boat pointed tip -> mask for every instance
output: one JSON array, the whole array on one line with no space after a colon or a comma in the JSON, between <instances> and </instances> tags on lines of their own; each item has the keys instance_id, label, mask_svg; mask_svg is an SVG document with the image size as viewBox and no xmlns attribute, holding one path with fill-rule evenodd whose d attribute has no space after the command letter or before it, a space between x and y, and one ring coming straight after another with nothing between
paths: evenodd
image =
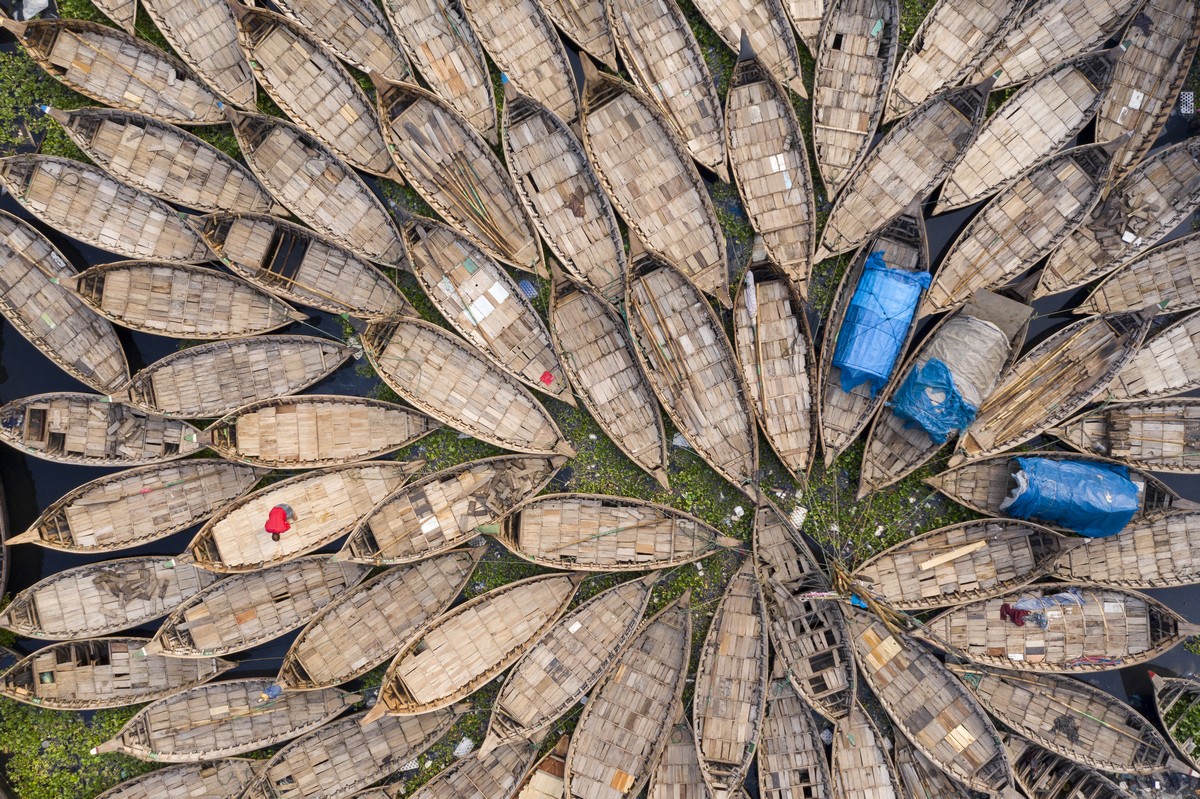
<instances>
[{"instance_id":1,"label":"boat pointed tip","mask_svg":"<svg viewBox=\"0 0 1200 799\"><path fill-rule=\"evenodd\" d=\"M570 443L565 440L560 440L554 448L554 451L569 459L577 456L577 451L572 447Z\"/></svg>"},{"instance_id":2,"label":"boat pointed tip","mask_svg":"<svg viewBox=\"0 0 1200 799\"><path fill-rule=\"evenodd\" d=\"M646 586L652 586L661 578L663 573L662 570L656 570L647 574L640 579L641 583Z\"/></svg>"},{"instance_id":3,"label":"boat pointed tip","mask_svg":"<svg viewBox=\"0 0 1200 799\"><path fill-rule=\"evenodd\" d=\"M721 307L728 310L732 308L732 299L727 282L717 288L713 295Z\"/></svg>"},{"instance_id":4,"label":"boat pointed tip","mask_svg":"<svg viewBox=\"0 0 1200 799\"><path fill-rule=\"evenodd\" d=\"M669 477L667 469L663 467L658 467L649 472L652 477L656 480L663 489L669 489Z\"/></svg>"},{"instance_id":5,"label":"boat pointed tip","mask_svg":"<svg viewBox=\"0 0 1200 799\"><path fill-rule=\"evenodd\" d=\"M366 74L371 83L372 87L380 98L395 85L387 80L382 74L374 70L368 70Z\"/></svg>"},{"instance_id":6,"label":"boat pointed tip","mask_svg":"<svg viewBox=\"0 0 1200 799\"><path fill-rule=\"evenodd\" d=\"M874 486L864 481L861 480L857 490L855 498L856 501L861 501L876 490Z\"/></svg>"},{"instance_id":7,"label":"boat pointed tip","mask_svg":"<svg viewBox=\"0 0 1200 799\"><path fill-rule=\"evenodd\" d=\"M727 165L724 161L711 167L711 169L721 182L728 184L731 183L730 173Z\"/></svg>"},{"instance_id":8,"label":"boat pointed tip","mask_svg":"<svg viewBox=\"0 0 1200 799\"><path fill-rule=\"evenodd\" d=\"M578 408L578 403L572 390L568 390L559 395L555 395L555 398L573 408Z\"/></svg>"},{"instance_id":9,"label":"boat pointed tip","mask_svg":"<svg viewBox=\"0 0 1200 799\"><path fill-rule=\"evenodd\" d=\"M18 38L24 39L28 23L16 20L10 17L0 9L0 27L8 31Z\"/></svg>"},{"instance_id":10,"label":"boat pointed tip","mask_svg":"<svg viewBox=\"0 0 1200 799\"><path fill-rule=\"evenodd\" d=\"M789 81L789 86L801 99L808 100L810 96L803 79L803 75L797 75Z\"/></svg>"},{"instance_id":11,"label":"boat pointed tip","mask_svg":"<svg viewBox=\"0 0 1200 799\"><path fill-rule=\"evenodd\" d=\"M691 593L691 588L685 590L675 602L675 606L681 608L685 608L690 605Z\"/></svg>"},{"instance_id":12,"label":"boat pointed tip","mask_svg":"<svg viewBox=\"0 0 1200 799\"><path fill-rule=\"evenodd\" d=\"M569 580L573 586L577 587L586 579L590 576L588 572L584 571L574 571L569 574Z\"/></svg>"},{"instance_id":13,"label":"boat pointed tip","mask_svg":"<svg viewBox=\"0 0 1200 799\"><path fill-rule=\"evenodd\" d=\"M42 540L38 527L32 527L16 536L7 538L4 542L4 546L12 546L22 544L34 544L38 543Z\"/></svg>"},{"instance_id":14,"label":"boat pointed tip","mask_svg":"<svg viewBox=\"0 0 1200 799\"><path fill-rule=\"evenodd\" d=\"M715 540L716 545L721 548L728 549L736 549L743 546L743 542L739 539L730 536L720 535Z\"/></svg>"},{"instance_id":15,"label":"boat pointed tip","mask_svg":"<svg viewBox=\"0 0 1200 799\"><path fill-rule=\"evenodd\" d=\"M117 737L104 742L91 749L89 754L94 755L113 752L118 750L121 738Z\"/></svg>"},{"instance_id":16,"label":"boat pointed tip","mask_svg":"<svg viewBox=\"0 0 1200 799\"><path fill-rule=\"evenodd\" d=\"M375 703L366 713L360 721L360 727L366 727L374 723L388 713L388 709L383 696L380 696Z\"/></svg>"},{"instance_id":17,"label":"boat pointed tip","mask_svg":"<svg viewBox=\"0 0 1200 799\"><path fill-rule=\"evenodd\" d=\"M750 42L748 31L742 27L740 36L738 59L738 63L756 59L756 54Z\"/></svg>"},{"instance_id":18,"label":"boat pointed tip","mask_svg":"<svg viewBox=\"0 0 1200 799\"><path fill-rule=\"evenodd\" d=\"M814 265L820 263L833 257L834 253L830 252L822 243L814 253L812 262Z\"/></svg>"},{"instance_id":19,"label":"boat pointed tip","mask_svg":"<svg viewBox=\"0 0 1200 799\"><path fill-rule=\"evenodd\" d=\"M486 734L484 739L477 751L477 757L481 759L486 757L505 742L502 740L489 729Z\"/></svg>"}]
</instances>

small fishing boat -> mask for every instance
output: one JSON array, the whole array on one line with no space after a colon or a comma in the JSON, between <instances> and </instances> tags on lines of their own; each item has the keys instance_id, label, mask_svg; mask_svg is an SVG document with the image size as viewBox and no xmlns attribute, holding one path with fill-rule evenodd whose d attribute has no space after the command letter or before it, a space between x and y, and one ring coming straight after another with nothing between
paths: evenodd
<instances>
[{"instance_id":1,"label":"small fishing boat","mask_svg":"<svg viewBox=\"0 0 1200 799\"><path fill-rule=\"evenodd\" d=\"M460 464L423 477L383 498L363 516L349 536L338 557L377 566L417 561L466 543L484 531L499 532L497 521L524 500L540 492L566 460L563 456L546 457L517 455L504 455Z\"/></svg>"},{"instance_id":2,"label":"small fishing boat","mask_svg":"<svg viewBox=\"0 0 1200 799\"><path fill-rule=\"evenodd\" d=\"M905 796L900 786L883 738L875 724L856 699L852 700L848 715L836 721L833 730L831 781L833 799L901 799Z\"/></svg>"},{"instance_id":3,"label":"small fishing boat","mask_svg":"<svg viewBox=\"0 0 1200 799\"><path fill-rule=\"evenodd\" d=\"M790 799L797 795L814 799L830 799L832 781L823 743L814 724L810 707L798 697L787 680L775 679L769 685L764 719L757 754L759 796L763 799Z\"/></svg>"},{"instance_id":4,"label":"small fishing boat","mask_svg":"<svg viewBox=\"0 0 1200 799\"><path fill-rule=\"evenodd\" d=\"M370 319L400 313L414 313L413 307L392 281L373 266L332 241L325 240L307 229L281 219L264 215L235 215L219 214L203 217L197 226L204 238L227 268L258 286L293 302L337 314L345 313L361 318Z\"/></svg>"},{"instance_id":5,"label":"small fishing boat","mask_svg":"<svg viewBox=\"0 0 1200 799\"><path fill-rule=\"evenodd\" d=\"M313 617L299 634L284 657L276 683L287 689L314 690L349 682L393 657L420 630L446 611L465 586L485 548L479 547L438 555L412 564L390 569L342 594Z\"/></svg>"},{"instance_id":6,"label":"small fishing boat","mask_svg":"<svg viewBox=\"0 0 1200 799\"><path fill-rule=\"evenodd\" d=\"M253 109L256 105L256 83L249 61L239 45L236 19L230 4L221 0L140 0L141 5L171 47L197 74L202 80L228 102L240 108Z\"/></svg>"},{"instance_id":7,"label":"small fishing boat","mask_svg":"<svg viewBox=\"0 0 1200 799\"><path fill-rule=\"evenodd\" d=\"M736 4L727 4L712 0L702 0L695 6L707 23L734 53L744 52L744 47L747 43L758 56L762 67L770 71L778 81L804 99L809 97L804 81L799 52L783 2L779 0L743 0Z\"/></svg>"},{"instance_id":8,"label":"small fishing boat","mask_svg":"<svg viewBox=\"0 0 1200 799\"><path fill-rule=\"evenodd\" d=\"M818 49L820 30L826 8L829 4L829 0L783 0L782 4L790 21L811 54L815 54Z\"/></svg>"},{"instance_id":9,"label":"small fishing boat","mask_svg":"<svg viewBox=\"0 0 1200 799\"><path fill-rule=\"evenodd\" d=\"M486 753L480 749L456 761L412 794L412 799L511 799L515 796L522 777L530 768L538 753L538 747L533 741L517 740L502 745Z\"/></svg>"},{"instance_id":10,"label":"small fishing boat","mask_svg":"<svg viewBox=\"0 0 1200 799\"><path fill-rule=\"evenodd\" d=\"M1122 799L1133 799L1133 795L1117 785L1108 777L1094 770L1066 760L1016 735L1009 733L1004 735L1006 752L1013 766L1015 780L1025 794L1032 799Z\"/></svg>"},{"instance_id":11,"label":"small fishing boat","mask_svg":"<svg viewBox=\"0 0 1200 799\"><path fill-rule=\"evenodd\" d=\"M117 181L98 168L73 160L36 154L23 154L0 159L0 186L28 212L60 232L92 246L130 258L156 259L176 263L200 263L211 259L210 249L179 213L160 200Z\"/></svg>"},{"instance_id":12,"label":"small fishing boat","mask_svg":"<svg viewBox=\"0 0 1200 799\"><path fill-rule=\"evenodd\" d=\"M423 412L459 430L489 443L515 451L537 454L559 453L571 457L576 453L563 437L552 417L523 385L498 370L471 345L440 327L415 318L396 317L369 324L360 337L366 354L384 382L402 398Z\"/></svg>"},{"instance_id":13,"label":"small fishing boat","mask_svg":"<svg viewBox=\"0 0 1200 799\"><path fill-rule=\"evenodd\" d=\"M1104 406L1080 416L1050 432L1069 446L1082 452L1101 455L1145 470L1188 474L1200 472L1200 399L1158 400Z\"/></svg>"},{"instance_id":14,"label":"small fishing boat","mask_svg":"<svg viewBox=\"0 0 1200 799\"><path fill-rule=\"evenodd\" d=\"M589 59L585 59L581 129L583 146L613 204L630 227L631 240L636 237L646 248L675 265L704 291L716 297L727 308L730 304L725 241L709 194L681 139L661 116L651 100L629 84L613 76L600 73Z\"/></svg>"},{"instance_id":15,"label":"small fishing boat","mask_svg":"<svg viewBox=\"0 0 1200 799\"><path fill-rule=\"evenodd\" d=\"M353 0L332 5L314 0L282 0L277 5L282 13L300 26L330 52L364 73L381 75L389 81L414 81L412 68L401 45L379 7L370 0Z\"/></svg>"},{"instance_id":16,"label":"small fishing boat","mask_svg":"<svg viewBox=\"0 0 1200 799\"><path fill-rule=\"evenodd\" d=\"M94 5L122 29L131 35L135 35L134 25L137 8L137 0L95 0Z\"/></svg>"},{"instance_id":17,"label":"small fishing boat","mask_svg":"<svg viewBox=\"0 0 1200 799\"><path fill-rule=\"evenodd\" d=\"M546 276L540 243L505 169L482 136L447 103L435 95L411 84L386 84L375 75L378 111L395 165L421 197L455 229L492 256L514 267Z\"/></svg>"},{"instance_id":18,"label":"small fishing boat","mask_svg":"<svg viewBox=\"0 0 1200 799\"><path fill-rule=\"evenodd\" d=\"M1200 271L1193 272L1191 265L1200 261L1200 234L1192 234L1152 248L1110 273L1074 311L1081 314L1097 314L1136 310L1151 304L1159 305L1172 312L1200 309Z\"/></svg>"},{"instance_id":19,"label":"small fishing boat","mask_svg":"<svg viewBox=\"0 0 1200 799\"><path fill-rule=\"evenodd\" d=\"M67 640L98 637L137 627L165 615L215 581L218 575L197 568L184 559L144 556L92 563L66 569L50 575L17 594L0 615L0 625L22 637L50 640Z\"/></svg>"},{"instance_id":20,"label":"small fishing boat","mask_svg":"<svg viewBox=\"0 0 1200 799\"><path fill-rule=\"evenodd\" d=\"M1011 592L1049 573L1060 556L1068 553L1084 541L1068 538L1040 525L999 519L982 519L943 527L904 541L872 557L856 569L852 576L867 592L884 600L890 608L911 612L959 605Z\"/></svg>"},{"instance_id":21,"label":"small fishing boat","mask_svg":"<svg viewBox=\"0 0 1200 799\"><path fill-rule=\"evenodd\" d=\"M192 799L198 794L209 799L235 799L253 778L257 766L261 761L246 759L228 759L211 762L191 763L157 769L125 781L100 795L97 799Z\"/></svg>"},{"instance_id":22,"label":"small fishing boat","mask_svg":"<svg viewBox=\"0 0 1200 799\"><path fill-rule=\"evenodd\" d=\"M148 115L167 122L192 125L221 125L223 115L218 97L182 62L146 41L123 31L98 23L72 18L38 19L22 23L0 15L0 25L19 39L27 54L48 74L66 86L103 104Z\"/></svg>"},{"instance_id":23,"label":"small fishing boat","mask_svg":"<svg viewBox=\"0 0 1200 799\"><path fill-rule=\"evenodd\" d=\"M1025 171L1075 138L1093 117L1111 82L1122 47L1078 56L1052 68L1016 91L989 117L943 186L934 213L939 214L969 205L1010 187ZM1109 141L1108 137L1097 137L1096 141Z\"/></svg>"},{"instance_id":24,"label":"small fishing boat","mask_svg":"<svg viewBox=\"0 0 1200 799\"><path fill-rule=\"evenodd\" d=\"M296 393L329 376L353 356L353 350L335 340L299 335L281 335L237 339L204 344L178 351L150 364L135 374L126 387L110 396L159 413L186 418L218 418L250 403Z\"/></svg>"},{"instance_id":25,"label":"small fishing boat","mask_svg":"<svg viewBox=\"0 0 1200 799\"><path fill-rule=\"evenodd\" d=\"M1200 545L1200 513L1193 511L1177 511L1135 521L1118 535L1090 541L1062 555L1050 571L1053 576L1069 581L1132 589L1151 589L1200 584L1200 564L1193 554Z\"/></svg>"},{"instance_id":26,"label":"small fishing boat","mask_svg":"<svg viewBox=\"0 0 1200 799\"><path fill-rule=\"evenodd\" d=\"M247 493L266 472L259 469L218 459L189 459L140 467L100 477L74 489L49 505L24 533L8 539L7 545L33 543L51 549L82 554L110 552L142 545L165 538L200 522L222 506Z\"/></svg>"},{"instance_id":27,"label":"small fishing boat","mask_svg":"<svg viewBox=\"0 0 1200 799\"><path fill-rule=\"evenodd\" d=\"M201 266L145 261L121 261L94 266L74 276L60 279L98 313L125 328L156 335L195 340L236 338L261 334L304 320L306 316L272 295L235 276Z\"/></svg>"},{"instance_id":28,"label":"small fishing boat","mask_svg":"<svg viewBox=\"0 0 1200 799\"><path fill-rule=\"evenodd\" d=\"M566 797L610 796L614 799L631 799L639 794L669 742L668 729L677 721L690 657L692 627L688 592L647 621L613 661L585 706L574 731L566 761ZM612 724L615 718L627 719L626 723Z\"/></svg>"},{"instance_id":29,"label":"small fishing boat","mask_svg":"<svg viewBox=\"0 0 1200 799\"><path fill-rule=\"evenodd\" d=\"M683 797L698 799L713 799L713 794L701 771L696 740L690 723L685 717L671 728L667 745L652 773L646 795L648 799L676 799Z\"/></svg>"},{"instance_id":30,"label":"small fishing boat","mask_svg":"<svg viewBox=\"0 0 1200 799\"><path fill-rule=\"evenodd\" d=\"M1193 771L1200 769L1195 752L1196 742L1193 724L1196 716L1195 709L1200 696L1200 684L1192 679L1161 676L1153 672L1149 672L1153 688L1154 702L1158 715L1175 749Z\"/></svg>"},{"instance_id":31,"label":"small fishing boat","mask_svg":"<svg viewBox=\"0 0 1200 799\"><path fill-rule=\"evenodd\" d=\"M1113 401L1124 401L1158 399L1188 392L1200 386L1200 313L1189 313L1146 339L1133 357L1117 374L1107 389L1106 399Z\"/></svg>"},{"instance_id":32,"label":"small fishing boat","mask_svg":"<svg viewBox=\"0 0 1200 799\"><path fill-rule=\"evenodd\" d=\"M517 790L516 799L565 799L565 760L569 747L569 735L563 735L557 740L555 747L536 763L524 776Z\"/></svg>"},{"instance_id":33,"label":"small fishing boat","mask_svg":"<svg viewBox=\"0 0 1200 799\"><path fill-rule=\"evenodd\" d=\"M999 453L1025 442L1071 417L1104 391L1138 352L1157 311L1152 305L1144 311L1091 317L1069 324L1026 352L1004 375L997 386L979 406L974 421L962 432L951 467L963 459L971 460Z\"/></svg>"},{"instance_id":34,"label":"small fishing boat","mask_svg":"<svg viewBox=\"0 0 1200 799\"><path fill-rule=\"evenodd\" d=\"M815 158L829 198L836 197L867 151L882 116L898 53L900 16L898 0L827 0L816 49L815 86L813 97L813 135Z\"/></svg>"},{"instance_id":35,"label":"small fishing boat","mask_svg":"<svg viewBox=\"0 0 1200 799\"><path fill-rule=\"evenodd\" d=\"M247 650L306 624L315 614L363 580L370 569L360 564L339 562L326 555L308 555L280 565L223 579L182 603L167 618L145 650L177 658L218 657Z\"/></svg>"},{"instance_id":36,"label":"small fishing boat","mask_svg":"<svg viewBox=\"0 0 1200 799\"><path fill-rule=\"evenodd\" d=\"M441 425L422 414L392 403L362 397L334 395L304 395L264 400L249 404L216 421L204 431L207 445L226 458L269 468L294 469L345 465L393 452L430 433Z\"/></svg>"},{"instance_id":37,"label":"small fishing boat","mask_svg":"<svg viewBox=\"0 0 1200 799\"><path fill-rule=\"evenodd\" d=\"M317 138L298 126L273 116L226 110L241 152L250 169L280 203L320 234L364 258L389 266L407 267L408 263L404 242L387 209L363 179Z\"/></svg>"},{"instance_id":38,"label":"small fishing boat","mask_svg":"<svg viewBox=\"0 0 1200 799\"><path fill-rule=\"evenodd\" d=\"M412 260L412 271L429 299L454 329L499 367L527 386L574 406L572 388L550 339L550 334L534 306L511 276L485 252L447 226L430 219L421 218L412 220L404 229Z\"/></svg>"},{"instance_id":39,"label":"small fishing boat","mask_svg":"<svg viewBox=\"0 0 1200 799\"><path fill-rule=\"evenodd\" d=\"M91 754L118 752L152 762L201 762L272 746L310 732L331 721L363 697L334 688L316 691L286 692L271 699L268 693L273 684L270 679L252 678L209 683L157 701L142 709L129 720L114 737L91 750Z\"/></svg>"},{"instance_id":40,"label":"small fishing boat","mask_svg":"<svg viewBox=\"0 0 1200 799\"><path fill-rule=\"evenodd\" d=\"M184 421L147 413L123 402L112 402L105 396L80 393L61 392L31 396L18 399L0 408L0 441L26 454L55 462L94 466L127 467L176 460L202 449L200 431Z\"/></svg>"},{"instance_id":41,"label":"small fishing boat","mask_svg":"<svg viewBox=\"0 0 1200 799\"><path fill-rule=\"evenodd\" d=\"M326 545L349 532L367 510L407 482L409 476L423 466L424 462L373 461L300 474L261 489L226 505L202 527L187 550L202 568L225 573L250 572L282 563ZM275 541L261 530L272 508L282 504L292 509L292 528Z\"/></svg>"},{"instance_id":42,"label":"small fishing boat","mask_svg":"<svg viewBox=\"0 0 1200 799\"><path fill-rule=\"evenodd\" d=\"M114 391L129 380L129 368L122 346L112 325L87 307L75 293L63 287L60 281L75 274L75 270L66 257L43 235L29 223L0 210L0 311L11 325L53 363L80 382L102 393Z\"/></svg>"},{"instance_id":43,"label":"small fishing boat","mask_svg":"<svg viewBox=\"0 0 1200 799\"><path fill-rule=\"evenodd\" d=\"M943 771L932 763L901 734L894 732L893 739L892 757L898 782L905 792L905 796L922 799L970 799L971 793L967 788L954 780Z\"/></svg>"},{"instance_id":44,"label":"small fishing boat","mask_svg":"<svg viewBox=\"0 0 1200 799\"><path fill-rule=\"evenodd\" d=\"M132 705L154 701L206 682L234 667L235 663L217 658L181 659L143 652L150 639L117 637L87 639L56 644L35 651L0 676L0 695L47 709L62 710L91 710Z\"/></svg>"},{"instance_id":45,"label":"small fishing boat","mask_svg":"<svg viewBox=\"0 0 1200 799\"><path fill-rule=\"evenodd\" d=\"M549 574L516 581L475 597L438 618L400 650L384 674L378 701L362 723L369 724L386 713L405 716L429 713L449 706L469 696L515 663L550 629L566 610L584 575Z\"/></svg>"}]
</instances>

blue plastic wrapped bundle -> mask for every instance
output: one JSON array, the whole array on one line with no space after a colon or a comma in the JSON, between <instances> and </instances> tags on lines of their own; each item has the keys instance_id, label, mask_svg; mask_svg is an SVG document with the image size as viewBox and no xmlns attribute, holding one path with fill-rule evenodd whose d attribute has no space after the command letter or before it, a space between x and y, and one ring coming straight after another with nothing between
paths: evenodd
<instances>
[{"instance_id":1,"label":"blue plastic wrapped bundle","mask_svg":"<svg viewBox=\"0 0 1200 799\"><path fill-rule=\"evenodd\" d=\"M1018 486L1001 504L1000 509L1015 518L1044 521L1066 528L1086 537L1107 537L1120 532L1131 520L1139 508L1140 500L1138 487L1130 480L1127 467L1112 464L1028 457L1015 459L1018 469L1014 476Z\"/></svg>"},{"instance_id":2,"label":"blue plastic wrapped bundle","mask_svg":"<svg viewBox=\"0 0 1200 799\"><path fill-rule=\"evenodd\" d=\"M874 252L869 256L841 326L832 363L840 370L841 389L848 393L865 381L872 397L887 384L908 334L922 291L930 285L931 277L927 272L916 273L890 268L884 263L883 252Z\"/></svg>"},{"instance_id":3,"label":"blue plastic wrapped bundle","mask_svg":"<svg viewBox=\"0 0 1200 799\"><path fill-rule=\"evenodd\" d=\"M896 416L907 421L905 426L909 428L920 428L926 431L935 443L944 444L952 432L965 429L975 419L977 408L966 401L962 394L956 387L950 367L938 359L930 359L925 365L914 367L893 397L891 407Z\"/></svg>"}]
</instances>

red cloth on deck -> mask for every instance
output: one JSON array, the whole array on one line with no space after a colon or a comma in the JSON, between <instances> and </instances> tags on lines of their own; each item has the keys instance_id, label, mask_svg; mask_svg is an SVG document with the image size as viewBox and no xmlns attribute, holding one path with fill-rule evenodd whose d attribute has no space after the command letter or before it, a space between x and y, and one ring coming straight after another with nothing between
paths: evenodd
<instances>
[{"instance_id":1,"label":"red cloth on deck","mask_svg":"<svg viewBox=\"0 0 1200 799\"><path fill-rule=\"evenodd\" d=\"M278 534L286 532L290 529L290 525L287 520L287 513L285 509L279 506L275 506L271 510L267 521L264 527L265 531L272 534Z\"/></svg>"}]
</instances>

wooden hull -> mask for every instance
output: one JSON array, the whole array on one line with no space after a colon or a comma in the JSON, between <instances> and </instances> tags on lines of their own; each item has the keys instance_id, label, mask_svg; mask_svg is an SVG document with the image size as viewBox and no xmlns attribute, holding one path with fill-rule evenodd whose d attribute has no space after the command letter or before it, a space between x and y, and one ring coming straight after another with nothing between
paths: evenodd
<instances>
[{"instance_id":1,"label":"wooden hull","mask_svg":"<svg viewBox=\"0 0 1200 799\"><path fill-rule=\"evenodd\" d=\"M1097 585L1135 589L1151 589L1200 584L1200 562L1193 554L1200 543L1200 515L1193 511L1169 513L1137 521L1117 536L1090 541L1062 556L1051 571L1052 575L1061 579Z\"/></svg>"},{"instance_id":2,"label":"wooden hull","mask_svg":"<svg viewBox=\"0 0 1200 799\"><path fill-rule=\"evenodd\" d=\"M1200 260L1200 234L1193 234L1153 248L1115 270L1097 286L1091 294L1077 309L1077 313L1089 314L1134 311L1151 304L1163 306L1173 312L1200 309L1200 275L1195 276L1190 265Z\"/></svg>"},{"instance_id":3,"label":"wooden hull","mask_svg":"<svg viewBox=\"0 0 1200 799\"><path fill-rule=\"evenodd\" d=\"M1150 676L1152 683L1155 707L1174 748L1194 771L1200 764L1196 760L1194 734L1188 730L1185 722L1195 715L1193 711L1200 696L1200 684L1191 679L1164 677L1151 672Z\"/></svg>"},{"instance_id":4,"label":"wooden hull","mask_svg":"<svg viewBox=\"0 0 1200 799\"><path fill-rule=\"evenodd\" d=\"M236 18L229 4L220 0L188 0L184 3L173 0L141 0L142 7L171 46L196 72L199 77L222 97L236 107L250 109L256 106L256 83L249 62L239 45Z\"/></svg>"},{"instance_id":5,"label":"wooden hull","mask_svg":"<svg viewBox=\"0 0 1200 799\"><path fill-rule=\"evenodd\" d=\"M538 752L538 746L530 741L521 740L502 745L488 753L477 751L454 763L412 794L413 799L511 799L516 793L521 778L531 767Z\"/></svg>"},{"instance_id":6,"label":"wooden hull","mask_svg":"<svg viewBox=\"0 0 1200 799\"><path fill-rule=\"evenodd\" d=\"M1081 799L1132 799L1132 795L1119 786L1106 776L1094 770L1071 763L1015 735L1007 734L1005 738L1008 756L1013 765L1016 783L1026 795L1034 799L1057 799L1067 790L1070 797Z\"/></svg>"},{"instance_id":7,"label":"wooden hull","mask_svg":"<svg viewBox=\"0 0 1200 799\"><path fill-rule=\"evenodd\" d=\"M922 754L901 734L893 734L893 761L898 781L908 796L918 799L969 799L970 790L954 780L932 763Z\"/></svg>"},{"instance_id":8,"label":"wooden hull","mask_svg":"<svg viewBox=\"0 0 1200 799\"><path fill-rule=\"evenodd\" d=\"M813 720L810 707L798 697L786 680L776 680L769 687L764 721L758 751L758 786L761 799L791 799L794 791L800 791L799 795L816 799L830 799L832 781L823 743Z\"/></svg>"},{"instance_id":9,"label":"wooden hull","mask_svg":"<svg viewBox=\"0 0 1200 799\"><path fill-rule=\"evenodd\" d=\"M837 721L833 729L832 774L832 799L900 799L904 796L897 780L894 768L879 730L860 705L854 701L849 715Z\"/></svg>"},{"instance_id":10,"label":"wooden hull","mask_svg":"<svg viewBox=\"0 0 1200 799\"><path fill-rule=\"evenodd\" d=\"M235 799L253 778L257 761L245 759L233 759L212 762L181 765L159 769L123 782L100 795L104 799L192 799L199 790L201 795L213 799Z\"/></svg>"},{"instance_id":11,"label":"wooden hull","mask_svg":"<svg viewBox=\"0 0 1200 799\"><path fill-rule=\"evenodd\" d=\"M553 23L585 52L593 58L603 63L613 71L617 70L617 50L606 12L606 4L597 0L540 0L540 7Z\"/></svg>"},{"instance_id":12,"label":"wooden hull","mask_svg":"<svg viewBox=\"0 0 1200 799\"><path fill-rule=\"evenodd\" d=\"M93 4L122 29L131 35L135 34L134 25L137 8L137 0L99 0Z\"/></svg>"},{"instance_id":13,"label":"wooden hull","mask_svg":"<svg viewBox=\"0 0 1200 799\"><path fill-rule=\"evenodd\" d=\"M1108 398L1115 401L1145 400L1162 398L1184 393L1200 386L1200 313L1190 313L1149 338L1126 365L1120 370L1108 388Z\"/></svg>"},{"instance_id":14,"label":"wooden hull","mask_svg":"<svg viewBox=\"0 0 1200 799\"><path fill-rule=\"evenodd\" d=\"M676 799L680 797L695 797L699 799L712 799L713 793L706 783L700 767L697 745L691 725L685 718L669 731L669 740L651 776L646 799Z\"/></svg>"},{"instance_id":15,"label":"wooden hull","mask_svg":"<svg viewBox=\"0 0 1200 799\"><path fill-rule=\"evenodd\" d=\"M743 37L776 79L804 99L809 99L804 82L799 52L783 3L778 0L741 0L736 4L727 4L711 0L701 0L696 9L733 52L740 52Z\"/></svg>"},{"instance_id":16,"label":"wooden hull","mask_svg":"<svg viewBox=\"0 0 1200 799\"><path fill-rule=\"evenodd\" d=\"M1081 452L1098 454L1145 470L1186 474L1200 473L1200 400L1179 399L1122 404L1088 413L1057 429L1055 434L1065 443Z\"/></svg>"},{"instance_id":17,"label":"wooden hull","mask_svg":"<svg viewBox=\"0 0 1200 799\"><path fill-rule=\"evenodd\" d=\"M347 2L332 4L308 0L283 0L278 5L282 12L299 25L332 53L364 73L377 74L391 81L413 80L412 68L400 44L379 7L370 0L351 0Z\"/></svg>"}]
</instances>

